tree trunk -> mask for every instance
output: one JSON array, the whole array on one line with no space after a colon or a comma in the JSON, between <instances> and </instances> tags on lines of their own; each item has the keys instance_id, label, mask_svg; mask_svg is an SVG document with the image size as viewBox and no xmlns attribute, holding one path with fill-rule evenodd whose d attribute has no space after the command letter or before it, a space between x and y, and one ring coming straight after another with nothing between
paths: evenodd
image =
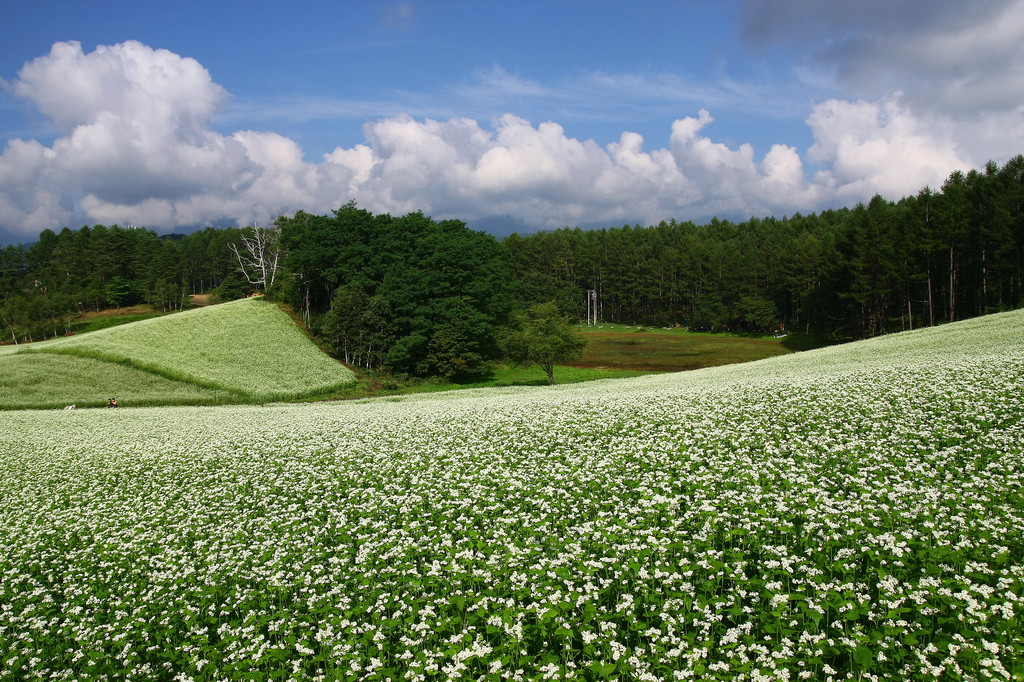
<instances>
[{"instance_id":1,"label":"tree trunk","mask_svg":"<svg viewBox=\"0 0 1024 682\"><path fill-rule=\"evenodd\" d=\"M554 364L543 364L542 367L546 374L550 385L555 385L554 372Z\"/></svg>"},{"instance_id":2,"label":"tree trunk","mask_svg":"<svg viewBox=\"0 0 1024 682\"><path fill-rule=\"evenodd\" d=\"M956 321L956 280L955 257L955 251L953 245L950 248L950 267L949 280L950 284L949 299L949 307L950 305L949 318L950 322Z\"/></svg>"},{"instance_id":3,"label":"tree trunk","mask_svg":"<svg viewBox=\"0 0 1024 682\"><path fill-rule=\"evenodd\" d=\"M929 270L927 283L928 291L928 304L929 326L935 326L934 306L933 295L933 286L930 265Z\"/></svg>"}]
</instances>

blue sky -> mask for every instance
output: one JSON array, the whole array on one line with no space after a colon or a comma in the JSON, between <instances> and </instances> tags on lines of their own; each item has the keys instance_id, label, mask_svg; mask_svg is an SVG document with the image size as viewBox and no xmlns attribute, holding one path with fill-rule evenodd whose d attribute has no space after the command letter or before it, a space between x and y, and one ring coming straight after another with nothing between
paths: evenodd
<instances>
[{"instance_id":1,"label":"blue sky","mask_svg":"<svg viewBox=\"0 0 1024 682\"><path fill-rule=\"evenodd\" d=\"M927 185L938 186L949 173L1024 152L1024 0L863 0L857 4L816 0L454 2L149 2L40 0L3 9L0 51L0 243L34 240L40 229L98 223L141 224L165 233L209 225L265 223L296 210L323 213L351 199L371 210L399 214L414 210L482 225L492 216L506 216L530 228L782 215L853 204L880 193L894 200Z\"/></svg>"}]
</instances>

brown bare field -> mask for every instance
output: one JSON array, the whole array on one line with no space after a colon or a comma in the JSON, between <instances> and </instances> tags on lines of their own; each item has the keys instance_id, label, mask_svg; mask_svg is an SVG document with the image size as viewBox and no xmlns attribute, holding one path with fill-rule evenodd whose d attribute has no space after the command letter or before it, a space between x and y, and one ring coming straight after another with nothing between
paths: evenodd
<instances>
[{"instance_id":1,"label":"brown bare field","mask_svg":"<svg viewBox=\"0 0 1024 682\"><path fill-rule=\"evenodd\" d=\"M155 310L152 306L143 304L133 306L118 308L114 308L97 311L88 311L81 314L75 319L84 320L107 317L129 316L158 314L159 311Z\"/></svg>"}]
</instances>

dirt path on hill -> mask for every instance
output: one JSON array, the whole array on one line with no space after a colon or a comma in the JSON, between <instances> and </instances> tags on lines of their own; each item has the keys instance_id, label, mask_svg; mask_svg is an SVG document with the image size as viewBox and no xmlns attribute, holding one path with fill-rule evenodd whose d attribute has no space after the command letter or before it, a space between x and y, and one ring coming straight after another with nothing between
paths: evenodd
<instances>
[{"instance_id":1,"label":"dirt path on hill","mask_svg":"<svg viewBox=\"0 0 1024 682\"><path fill-rule=\"evenodd\" d=\"M152 306L142 304L134 306L81 313L78 319L88 319L117 316L150 314L156 312Z\"/></svg>"}]
</instances>

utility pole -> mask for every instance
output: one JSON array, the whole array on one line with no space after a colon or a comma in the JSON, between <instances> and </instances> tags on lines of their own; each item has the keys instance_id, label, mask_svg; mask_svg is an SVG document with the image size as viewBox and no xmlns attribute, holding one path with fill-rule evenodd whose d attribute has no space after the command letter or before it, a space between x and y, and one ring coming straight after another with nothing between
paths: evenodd
<instances>
[{"instance_id":1,"label":"utility pole","mask_svg":"<svg viewBox=\"0 0 1024 682\"><path fill-rule=\"evenodd\" d=\"M596 326L598 321L597 291L592 289L587 291L587 306L588 310L587 315L587 326Z\"/></svg>"}]
</instances>

